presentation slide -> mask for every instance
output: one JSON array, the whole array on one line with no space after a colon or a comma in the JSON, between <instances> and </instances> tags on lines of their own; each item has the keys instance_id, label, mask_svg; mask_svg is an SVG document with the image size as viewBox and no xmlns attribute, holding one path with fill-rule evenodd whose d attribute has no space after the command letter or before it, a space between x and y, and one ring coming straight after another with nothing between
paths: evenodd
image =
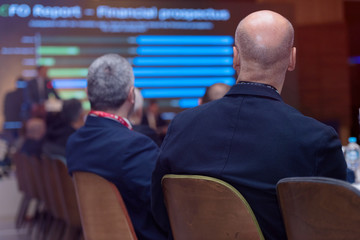
<instances>
[{"instance_id":1,"label":"presentation slide","mask_svg":"<svg viewBox=\"0 0 360 240\"><path fill-rule=\"evenodd\" d=\"M53 81L53 85L62 99L77 98L83 100L83 104L86 109L91 108L85 95L87 68L95 58L108 53L116 53L128 59L134 68L135 86L139 88L145 100L156 99L162 111L175 112L198 105L198 98L202 97L207 86L220 82L232 85L236 82L235 72L232 67L232 59L235 29L240 20L249 13L256 10L269 8L264 5L221 1L191 1L165 1L161 2L145 1L62 1L2 0L0 4L0 83L8 90L17 84L18 89L26 86L26 80L32 79L36 73L36 65L49 66L48 75ZM270 6L286 14L286 7ZM17 79L25 79L16 83Z\"/></svg>"}]
</instances>

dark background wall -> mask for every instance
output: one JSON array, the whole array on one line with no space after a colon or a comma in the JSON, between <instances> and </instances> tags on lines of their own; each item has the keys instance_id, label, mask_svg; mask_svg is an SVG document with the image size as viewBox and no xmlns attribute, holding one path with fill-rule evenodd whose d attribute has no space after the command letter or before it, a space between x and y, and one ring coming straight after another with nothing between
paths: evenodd
<instances>
[{"instance_id":1,"label":"dark background wall","mask_svg":"<svg viewBox=\"0 0 360 240\"><path fill-rule=\"evenodd\" d=\"M346 144L348 136L359 136L356 109L360 108L360 100L359 65L351 66L348 60L350 56L360 55L360 46L358 52L354 51L353 46L358 44L360 39L360 21L359 12L360 2L337 0L259 0L256 2L277 3L284 3L293 4L295 19L294 23L296 34L296 44L298 52L297 65L297 79L299 99L299 110L308 115L335 127L339 133L343 144Z\"/></svg>"}]
</instances>

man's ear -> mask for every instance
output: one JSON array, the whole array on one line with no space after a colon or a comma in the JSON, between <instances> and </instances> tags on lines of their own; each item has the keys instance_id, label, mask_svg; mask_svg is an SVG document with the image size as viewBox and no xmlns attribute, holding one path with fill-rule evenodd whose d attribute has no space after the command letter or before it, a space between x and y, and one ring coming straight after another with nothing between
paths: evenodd
<instances>
[{"instance_id":1,"label":"man's ear","mask_svg":"<svg viewBox=\"0 0 360 240\"><path fill-rule=\"evenodd\" d=\"M233 48L233 67L237 74L238 75L239 75L240 69L240 61L239 54L235 46Z\"/></svg>"},{"instance_id":2,"label":"man's ear","mask_svg":"<svg viewBox=\"0 0 360 240\"><path fill-rule=\"evenodd\" d=\"M135 97L134 86L131 86L128 94L128 98L127 100L132 104L136 103L135 102Z\"/></svg>"},{"instance_id":3,"label":"man's ear","mask_svg":"<svg viewBox=\"0 0 360 240\"><path fill-rule=\"evenodd\" d=\"M293 71L295 69L296 63L296 47L292 47L291 54L290 53L290 58L289 62L288 71Z\"/></svg>"}]
</instances>

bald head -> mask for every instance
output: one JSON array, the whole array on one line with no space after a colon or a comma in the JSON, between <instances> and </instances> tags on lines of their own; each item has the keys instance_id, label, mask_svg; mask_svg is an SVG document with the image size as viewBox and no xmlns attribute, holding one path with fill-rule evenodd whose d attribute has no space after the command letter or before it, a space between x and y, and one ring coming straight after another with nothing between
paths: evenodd
<instances>
[{"instance_id":1,"label":"bald head","mask_svg":"<svg viewBox=\"0 0 360 240\"><path fill-rule=\"evenodd\" d=\"M293 49L294 33L293 27L289 21L279 14L268 10L264 10L255 12L247 16L240 22L236 30L235 39L236 52L234 57L234 65L240 73L245 73L250 70L255 75L261 74L261 73L269 75L285 75L286 70L292 70L295 65L295 54L295 50Z\"/></svg>"},{"instance_id":2,"label":"bald head","mask_svg":"<svg viewBox=\"0 0 360 240\"><path fill-rule=\"evenodd\" d=\"M201 104L204 104L223 97L230 89L231 88L229 85L222 83L215 83L207 88L203 97L202 96Z\"/></svg>"},{"instance_id":3,"label":"bald head","mask_svg":"<svg viewBox=\"0 0 360 240\"><path fill-rule=\"evenodd\" d=\"M240 22L237 28L235 38L235 44L239 52L240 58L244 61L251 61L256 63L265 68L270 67L280 61L287 60L289 57L293 43L294 35L294 30L290 22L285 18L279 14L271 11L258 11L249 15Z\"/></svg>"}]
</instances>

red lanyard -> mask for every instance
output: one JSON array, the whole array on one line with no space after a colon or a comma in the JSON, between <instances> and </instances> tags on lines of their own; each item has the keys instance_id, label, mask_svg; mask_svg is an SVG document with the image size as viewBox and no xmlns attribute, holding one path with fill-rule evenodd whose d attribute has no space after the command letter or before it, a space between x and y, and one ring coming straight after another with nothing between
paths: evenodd
<instances>
[{"instance_id":1,"label":"red lanyard","mask_svg":"<svg viewBox=\"0 0 360 240\"><path fill-rule=\"evenodd\" d=\"M131 130L132 130L132 126L126 120L120 116L115 115L113 114L100 111L96 111L92 110L89 113L89 115L94 115L98 117L101 117L113 119L119 122L126 127Z\"/></svg>"}]
</instances>

